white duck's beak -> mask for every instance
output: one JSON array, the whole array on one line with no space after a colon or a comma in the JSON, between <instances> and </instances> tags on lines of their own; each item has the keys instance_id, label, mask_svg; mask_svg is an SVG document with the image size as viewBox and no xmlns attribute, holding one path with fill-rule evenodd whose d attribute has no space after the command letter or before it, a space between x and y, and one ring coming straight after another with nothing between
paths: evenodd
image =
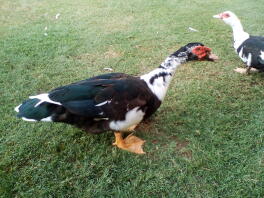
<instances>
[{"instance_id":1,"label":"white duck's beak","mask_svg":"<svg viewBox=\"0 0 264 198\"><path fill-rule=\"evenodd\" d=\"M213 18L222 19L221 14L217 14L219 15L214 15Z\"/></svg>"}]
</instances>

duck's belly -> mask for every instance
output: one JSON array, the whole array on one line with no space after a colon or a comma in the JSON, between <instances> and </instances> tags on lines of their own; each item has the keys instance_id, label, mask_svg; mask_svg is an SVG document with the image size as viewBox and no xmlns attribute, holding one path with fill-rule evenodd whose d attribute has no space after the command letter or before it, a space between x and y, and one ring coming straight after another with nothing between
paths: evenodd
<instances>
[{"instance_id":1,"label":"duck's belly","mask_svg":"<svg viewBox=\"0 0 264 198\"><path fill-rule=\"evenodd\" d=\"M143 120L145 114L141 109L140 111L139 107L136 107L131 110L127 112L124 120L120 120L112 121L109 123L109 128L113 130L120 131L130 131L131 129L131 127L133 127L137 125Z\"/></svg>"}]
</instances>

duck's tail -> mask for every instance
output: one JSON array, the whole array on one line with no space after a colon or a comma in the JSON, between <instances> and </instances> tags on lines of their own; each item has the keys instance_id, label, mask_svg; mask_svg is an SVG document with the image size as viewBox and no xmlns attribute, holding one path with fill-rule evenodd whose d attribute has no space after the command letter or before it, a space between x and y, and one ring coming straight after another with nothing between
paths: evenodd
<instances>
[{"instance_id":1,"label":"duck's tail","mask_svg":"<svg viewBox=\"0 0 264 198\"><path fill-rule=\"evenodd\" d=\"M48 98L48 94L39 94L41 95L34 96L30 96L28 100L25 101L21 104L16 107L15 106L15 110L18 114L16 115L26 121L53 121L53 116L56 112L61 104L58 102L53 101Z\"/></svg>"}]
</instances>

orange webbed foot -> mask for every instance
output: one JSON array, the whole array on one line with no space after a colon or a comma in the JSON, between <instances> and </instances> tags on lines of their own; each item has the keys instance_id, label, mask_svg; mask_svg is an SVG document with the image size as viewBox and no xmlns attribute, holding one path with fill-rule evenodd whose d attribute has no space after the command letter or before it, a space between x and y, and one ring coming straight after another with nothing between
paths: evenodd
<instances>
[{"instance_id":1,"label":"orange webbed foot","mask_svg":"<svg viewBox=\"0 0 264 198\"><path fill-rule=\"evenodd\" d=\"M142 147L145 142L145 141L137 137L132 134L128 135L127 137L123 139L122 134L123 133L115 132L115 136L116 140L113 144L114 145L121 149L126 150L133 153L140 154L145 154Z\"/></svg>"}]
</instances>

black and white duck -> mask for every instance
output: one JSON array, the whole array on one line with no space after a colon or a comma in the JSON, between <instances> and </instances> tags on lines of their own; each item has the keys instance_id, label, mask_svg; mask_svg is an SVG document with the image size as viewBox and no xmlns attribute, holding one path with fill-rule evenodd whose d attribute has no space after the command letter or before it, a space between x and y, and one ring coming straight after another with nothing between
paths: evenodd
<instances>
[{"instance_id":1,"label":"black and white duck","mask_svg":"<svg viewBox=\"0 0 264 198\"><path fill-rule=\"evenodd\" d=\"M246 69L242 68L236 68L235 71L241 73L248 73L253 70L254 71L264 71L264 37L262 36L253 36L244 31L243 27L240 21L236 15L233 12L229 11L225 11L225 12L215 15L212 17L222 19L226 24L230 25L233 31L234 45L235 50L244 63L245 63L247 67Z\"/></svg>"},{"instance_id":2,"label":"black and white duck","mask_svg":"<svg viewBox=\"0 0 264 198\"><path fill-rule=\"evenodd\" d=\"M144 154L142 147L145 141L131 134L124 138L122 133L133 131L138 124L153 114L160 106L165 96L175 70L184 62L196 60L214 60L218 57L211 53L211 49L205 46L201 43L189 43L170 55L165 60L159 67L148 73L138 77L122 73L110 73L101 75L60 87L54 89L49 92L32 96L14 109L19 113L16 115L26 121L40 121L61 122L73 125L91 133L100 133L109 131L113 131L115 135L115 141L113 145L125 150L139 154Z\"/></svg>"}]
</instances>

